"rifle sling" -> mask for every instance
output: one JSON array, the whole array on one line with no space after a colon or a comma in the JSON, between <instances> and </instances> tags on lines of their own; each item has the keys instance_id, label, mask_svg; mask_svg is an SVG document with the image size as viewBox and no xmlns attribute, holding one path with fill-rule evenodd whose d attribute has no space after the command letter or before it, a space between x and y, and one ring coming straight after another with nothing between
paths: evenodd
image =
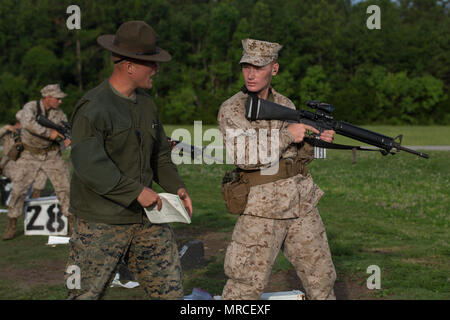
<instances>
[{"instance_id":1,"label":"rifle sling","mask_svg":"<svg viewBox=\"0 0 450 320\"><path fill-rule=\"evenodd\" d=\"M37 100L37 112L36 119L42 114L40 102L40 100Z\"/></svg>"},{"instance_id":2,"label":"rifle sling","mask_svg":"<svg viewBox=\"0 0 450 320\"><path fill-rule=\"evenodd\" d=\"M256 94L248 92L248 95L249 97L247 101L247 105L248 103L250 104L247 108L246 106L246 110L249 110L249 114L246 116L252 120L250 121L254 121L258 119L258 115L259 109L260 100L257 96Z\"/></svg>"}]
</instances>

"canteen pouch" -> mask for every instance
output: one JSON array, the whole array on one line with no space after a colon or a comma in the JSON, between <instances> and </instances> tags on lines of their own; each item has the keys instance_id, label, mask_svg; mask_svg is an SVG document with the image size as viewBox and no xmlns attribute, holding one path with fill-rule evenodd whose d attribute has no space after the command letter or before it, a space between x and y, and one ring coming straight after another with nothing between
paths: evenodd
<instances>
[{"instance_id":1,"label":"canteen pouch","mask_svg":"<svg viewBox=\"0 0 450 320\"><path fill-rule=\"evenodd\" d=\"M243 175L235 170L232 170L225 173L222 182L222 195L226 205L227 211L232 214L242 214L246 207L247 203L248 195L250 191L250 186L248 182L243 179Z\"/></svg>"},{"instance_id":2,"label":"canteen pouch","mask_svg":"<svg viewBox=\"0 0 450 320\"><path fill-rule=\"evenodd\" d=\"M16 141L9 151L7 155L10 161L15 161L19 158L21 153L24 149L24 147L21 141Z\"/></svg>"}]
</instances>

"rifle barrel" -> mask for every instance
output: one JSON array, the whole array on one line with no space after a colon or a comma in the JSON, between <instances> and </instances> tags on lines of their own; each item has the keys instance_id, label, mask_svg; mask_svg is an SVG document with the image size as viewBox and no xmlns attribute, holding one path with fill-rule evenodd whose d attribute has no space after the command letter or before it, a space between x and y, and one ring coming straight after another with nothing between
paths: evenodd
<instances>
[{"instance_id":1,"label":"rifle barrel","mask_svg":"<svg viewBox=\"0 0 450 320\"><path fill-rule=\"evenodd\" d=\"M429 159L429 155L425 153L420 152L409 148L404 147L400 145L394 147L399 150L400 150L417 155L423 158Z\"/></svg>"},{"instance_id":2,"label":"rifle barrel","mask_svg":"<svg viewBox=\"0 0 450 320\"><path fill-rule=\"evenodd\" d=\"M345 122L341 121L336 121L335 129L336 133L340 134L347 137L384 149L388 151L396 144L393 138L382 134L359 127L350 123Z\"/></svg>"}]
</instances>

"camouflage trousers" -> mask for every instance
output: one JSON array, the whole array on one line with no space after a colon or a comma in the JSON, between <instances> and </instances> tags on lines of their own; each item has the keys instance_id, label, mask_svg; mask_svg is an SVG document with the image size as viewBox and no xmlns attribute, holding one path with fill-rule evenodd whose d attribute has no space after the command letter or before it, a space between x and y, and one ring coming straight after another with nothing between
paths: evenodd
<instances>
[{"instance_id":1,"label":"camouflage trousers","mask_svg":"<svg viewBox=\"0 0 450 320\"><path fill-rule=\"evenodd\" d=\"M15 172L12 181L12 187L8 211L8 217L13 218L17 218L22 215L25 198L29 189L39 176L42 171L50 180L54 188L62 212L65 216L69 216L69 193L70 189L69 178L69 168L59 153L54 152L49 155L34 155L25 149L15 164Z\"/></svg>"},{"instance_id":2,"label":"camouflage trousers","mask_svg":"<svg viewBox=\"0 0 450 320\"><path fill-rule=\"evenodd\" d=\"M73 231L70 241L70 252L65 274L66 284L70 276L67 272L71 266L78 266L81 274L80 289L68 289L68 299L101 299L114 278L118 264L122 258L128 262L128 266L135 276L138 282L144 289L149 299L183 299L183 292L181 278L181 267L174 235L170 226L166 224L151 224L145 216L143 224L121 225L111 225L91 222L75 217L73 227Z\"/></svg>"},{"instance_id":3,"label":"camouflage trousers","mask_svg":"<svg viewBox=\"0 0 450 320\"><path fill-rule=\"evenodd\" d=\"M39 170L33 183L33 188L36 189L40 190L44 190L46 185L47 177L45 173L42 169L39 169ZM15 180L15 175L17 171L16 168L16 162L14 161L9 161L3 170L3 175L13 181Z\"/></svg>"},{"instance_id":4,"label":"camouflage trousers","mask_svg":"<svg viewBox=\"0 0 450 320\"><path fill-rule=\"evenodd\" d=\"M315 208L300 218L288 219L271 219L241 214L235 226L231 242L227 249L224 266L225 272L229 279L223 289L222 298L227 299L255 300L259 298L268 282L274 264L281 248L285 256L292 264L305 289L308 299L335 299L333 287L336 278L336 274L323 224L317 208Z\"/></svg>"}]
</instances>

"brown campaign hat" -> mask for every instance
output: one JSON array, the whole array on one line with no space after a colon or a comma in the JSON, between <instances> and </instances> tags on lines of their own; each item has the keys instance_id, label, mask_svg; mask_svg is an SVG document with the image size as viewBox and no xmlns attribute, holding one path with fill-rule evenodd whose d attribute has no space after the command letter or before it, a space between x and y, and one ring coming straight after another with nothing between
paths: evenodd
<instances>
[{"instance_id":1,"label":"brown campaign hat","mask_svg":"<svg viewBox=\"0 0 450 320\"><path fill-rule=\"evenodd\" d=\"M278 59L278 53L282 46L277 43L273 43L259 40L249 39L242 40L243 51L243 55L240 61L240 64L245 63L261 67L266 65Z\"/></svg>"},{"instance_id":2,"label":"brown campaign hat","mask_svg":"<svg viewBox=\"0 0 450 320\"><path fill-rule=\"evenodd\" d=\"M60 88L59 84L51 84L47 85L43 88L41 90L42 97L45 97L50 96L59 99L61 99L67 96L67 94L63 92Z\"/></svg>"},{"instance_id":3,"label":"brown campaign hat","mask_svg":"<svg viewBox=\"0 0 450 320\"><path fill-rule=\"evenodd\" d=\"M139 60L161 62L166 62L171 60L171 55L166 51L156 46L157 40L157 35L153 28L143 21L129 21L122 24L118 29L115 35L108 34L99 36L97 39L98 44L104 48L118 55Z\"/></svg>"}]
</instances>

